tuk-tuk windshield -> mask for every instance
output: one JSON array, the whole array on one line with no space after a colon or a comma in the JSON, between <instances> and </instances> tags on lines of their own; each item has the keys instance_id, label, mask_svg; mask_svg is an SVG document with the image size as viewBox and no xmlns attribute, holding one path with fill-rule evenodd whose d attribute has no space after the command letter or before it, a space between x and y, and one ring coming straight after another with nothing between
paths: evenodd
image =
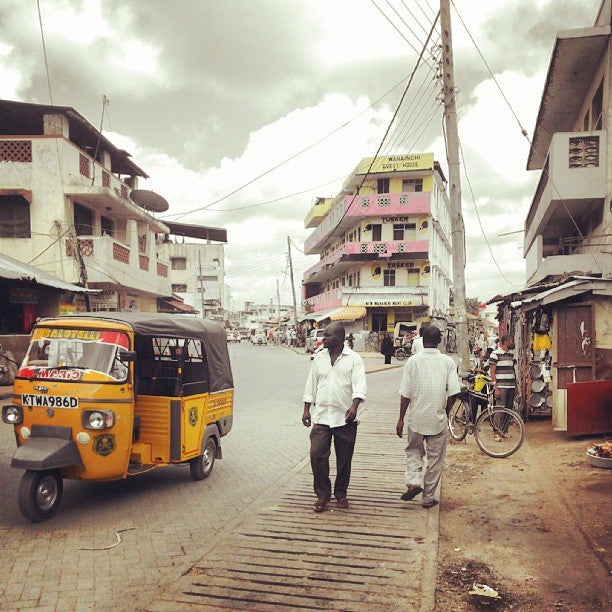
<instances>
[{"instance_id":1,"label":"tuk-tuk windshield","mask_svg":"<svg viewBox=\"0 0 612 612\"><path fill-rule=\"evenodd\" d=\"M126 381L128 373L128 366L119 360L119 351L129 348L129 340L127 334L121 332L98 330L47 328L42 327L34 330L30 344L18 376L61 379L77 381L82 379L84 372L88 372L87 381L108 381L110 377L117 381Z\"/></svg>"}]
</instances>

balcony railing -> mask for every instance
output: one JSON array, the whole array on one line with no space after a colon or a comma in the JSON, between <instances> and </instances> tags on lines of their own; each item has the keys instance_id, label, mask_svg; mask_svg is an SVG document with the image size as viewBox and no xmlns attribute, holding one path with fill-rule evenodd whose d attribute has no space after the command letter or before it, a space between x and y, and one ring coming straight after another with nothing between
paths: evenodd
<instances>
[{"instance_id":1,"label":"balcony railing","mask_svg":"<svg viewBox=\"0 0 612 612\"><path fill-rule=\"evenodd\" d=\"M309 254L316 253L330 236L343 234L346 230L360 221L369 217L391 217L413 215L428 215L431 210L431 192L410 192L406 193L360 195L349 195L337 201L322 222L305 241L305 252Z\"/></svg>"},{"instance_id":2,"label":"balcony railing","mask_svg":"<svg viewBox=\"0 0 612 612\"><path fill-rule=\"evenodd\" d=\"M554 213L561 208L562 216L566 216L567 210L571 208L573 217L578 217L597 201L603 202L606 196L606 174L608 165L607 144L607 132L604 130L592 132L558 132L553 135L546 160L525 223L525 253L529 250L536 236L543 233L547 225L560 215Z\"/></svg>"},{"instance_id":3,"label":"balcony railing","mask_svg":"<svg viewBox=\"0 0 612 612\"><path fill-rule=\"evenodd\" d=\"M322 259L304 273L304 279L308 279L312 282L312 277L317 275L321 270L333 266L343 259L348 259L354 261L364 260L376 258L391 258L393 255L404 254L411 256L428 253L429 247L429 240L411 240L407 241L389 241L385 242L381 241L369 242L349 242L344 244Z\"/></svg>"},{"instance_id":4,"label":"balcony railing","mask_svg":"<svg viewBox=\"0 0 612 612\"><path fill-rule=\"evenodd\" d=\"M76 246L86 268L88 283L108 283L117 284L134 289L148 292L170 294L170 283L168 277L168 263L157 261L154 270L150 269L149 257L140 253L126 245L119 242L110 236L77 237L76 244L73 239L66 240L66 253L68 257L74 257L74 250Z\"/></svg>"},{"instance_id":5,"label":"balcony railing","mask_svg":"<svg viewBox=\"0 0 612 612\"><path fill-rule=\"evenodd\" d=\"M105 167L67 139L32 136L27 138L3 136L0 140L0 162L19 163L34 163L48 154L61 157L62 182L66 193L73 194L81 193L85 195L91 194L95 188L102 188L107 191L110 197L121 200L125 203L132 203L129 199L130 186L111 173L109 168ZM23 181L25 177L21 172L19 175Z\"/></svg>"}]
</instances>

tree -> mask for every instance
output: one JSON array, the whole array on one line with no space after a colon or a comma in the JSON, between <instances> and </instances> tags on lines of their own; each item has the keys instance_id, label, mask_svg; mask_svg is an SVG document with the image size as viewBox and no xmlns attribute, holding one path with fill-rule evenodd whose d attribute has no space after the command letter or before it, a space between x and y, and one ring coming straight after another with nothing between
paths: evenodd
<instances>
[{"instance_id":1,"label":"tree","mask_svg":"<svg viewBox=\"0 0 612 612\"><path fill-rule=\"evenodd\" d=\"M466 298L466 312L473 315L478 316L480 309L481 305L481 301L477 298Z\"/></svg>"}]
</instances>

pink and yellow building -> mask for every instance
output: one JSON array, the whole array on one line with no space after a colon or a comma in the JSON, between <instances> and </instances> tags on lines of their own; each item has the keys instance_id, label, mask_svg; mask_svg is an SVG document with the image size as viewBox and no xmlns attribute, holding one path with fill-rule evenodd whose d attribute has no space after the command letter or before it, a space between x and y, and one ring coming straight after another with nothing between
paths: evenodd
<instances>
[{"instance_id":1,"label":"pink and yellow building","mask_svg":"<svg viewBox=\"0 0 612 612\"><path fill-rule=\"evenodd\" d=\"M305 226L315 228L305 243L305 253L319 255L321 260L304 273L302 298L306 313L310 313L316 320L324 320L326 313L333 320L359 321L362 329L373 331L393 331L395 323L402 321L415 323L433 318L447 319L451 280L450 216L445 177L431 152L363 159L347 179L338 195L330 199L319 198L306 217Z\"/></svg>"}]
</instances>

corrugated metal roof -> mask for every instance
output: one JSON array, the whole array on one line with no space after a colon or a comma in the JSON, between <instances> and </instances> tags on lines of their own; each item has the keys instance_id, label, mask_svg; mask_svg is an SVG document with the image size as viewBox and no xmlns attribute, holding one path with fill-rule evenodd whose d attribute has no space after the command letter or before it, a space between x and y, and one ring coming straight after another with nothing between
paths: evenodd
<instances>
[{"instance_id":1,"label":"corrugated metal roof","mask_svg":"<svg viewBox=\"0 0 612 612\"><path fill-rule=\"evenodd\" d=\"M40 284L68 291L84 293L96 293L100 290L88 289L72 284L57 278L40 269L0 253L0 277L2 278L26 281L33 281Z\"/></svg>"}]
</instances>

